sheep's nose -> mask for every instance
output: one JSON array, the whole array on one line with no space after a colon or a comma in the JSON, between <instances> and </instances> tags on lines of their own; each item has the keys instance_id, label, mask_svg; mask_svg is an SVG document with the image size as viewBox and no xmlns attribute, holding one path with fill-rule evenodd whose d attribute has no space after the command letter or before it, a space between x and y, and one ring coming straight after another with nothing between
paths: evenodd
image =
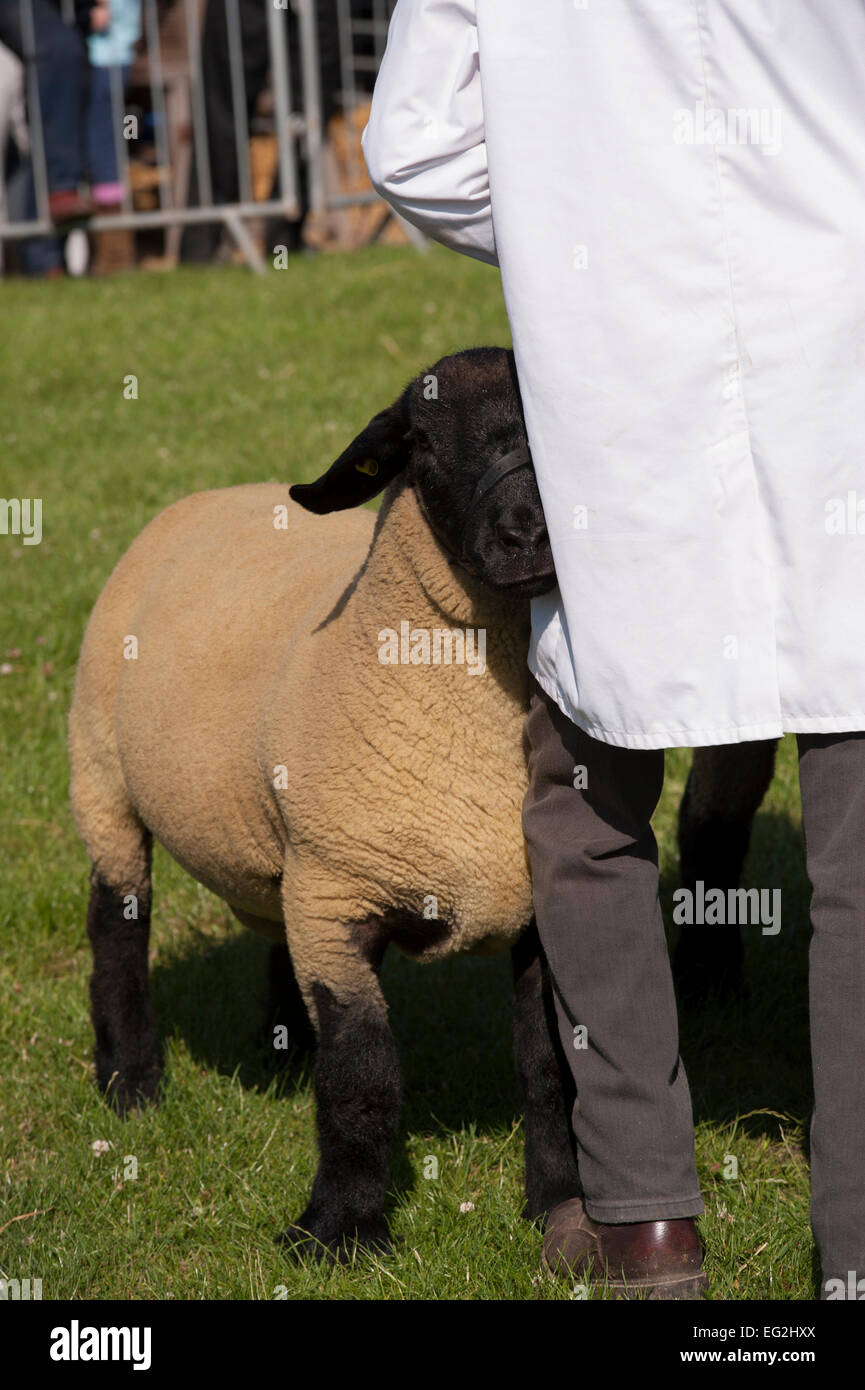
<instances>
[{"instance_id":1,"label":"sheep's nose","mask_svg":"<svg viewBox=\"0 0 865 1390\"><path fill-rule=\"evenodd\" d=\"M546 526L543 522L526 526L517 526L511 523L500 521L495 528L496 537L505 549L514 551L538 549L546 543L548 539Z\"/></svg>"}]
</instances>

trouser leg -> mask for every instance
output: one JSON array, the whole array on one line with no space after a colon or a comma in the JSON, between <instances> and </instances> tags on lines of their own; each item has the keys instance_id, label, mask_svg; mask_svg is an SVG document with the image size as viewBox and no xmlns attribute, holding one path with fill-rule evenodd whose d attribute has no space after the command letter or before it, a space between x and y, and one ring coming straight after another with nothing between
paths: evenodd
<instances>
[{"instance_id":1,"label":"trouser leg","mask_svg":"<svg viewBox=\"0 0 865 1390\"><path fill-rule=\"evenodd\" d=\"M64 267L64 238L51 235L24 239L19 243L20 256L23 268L27 275L36 277L45 275L51 271ZM25 197L26 217L30 220L36 220L39 212L37 201L34 175L32 163L26 174Z\"/></svg>"},{"instance_id":2,"label":"trouser leg","mask_svg":"<svg viewBox=\"0 0 865 1390\"><path fill-rule=\"evenodd\" d=\"M663 785L664 750L625 750L594 740L576 727L536 685L527 722L529 784L522 819L531 864L536 921L553 978L559 1033L578 1090L572 1120L577 1146L579 1172L589 1216L601 1222L638 1222L698 1215L704 1210L696 1172L690 1093L679 1054L677 1011L659 901L657 848L650 822ZM574 787L575 768L585 768L585 788Z\"/></svg>"},{"instance_id":3,"label":"trouser leg","mask_svg":"<svg viewBox=\"0 0 865 1390\"><path fill-rule=\"evenodd\" d=\"M47 0L30 0L30 5L48 185L50 192L76 189L82 170L82 118L84 85L86 78L86 54L82 36L76 26L64 23L56 7ZM0 7L0 39L23 61L32 56L29 50L29 29L17 0L6 0Z\"/></svg>"},{"instance_id":4,"label":"trouser leg","mask_svg":"<svg viewBox=\"0 0 865 1390\"><path fill-rule=\"evenodd\" d=\"M823 1293L828 1279L865 1279L865 733L798 735L800 787L808 873L812 885L809 978L811 1044L815 1102L811 1125L812 1227L823 1268Z\"/></svg>"},{"instance_id":5,"label":"trouser leg","mask_svg":"<svg viewBox=\"0 0 865 1390\"><path fill-rule=\"evenodd\" d=\"M105 66L93 66L91 70L89 98L87 109L87 142L89 177L92 186L117 184L119 177L115 131L115 114L111 88L112 68ZM121 81L124 85L129 68L121 68Z\"/></svg>"}]
</instances>

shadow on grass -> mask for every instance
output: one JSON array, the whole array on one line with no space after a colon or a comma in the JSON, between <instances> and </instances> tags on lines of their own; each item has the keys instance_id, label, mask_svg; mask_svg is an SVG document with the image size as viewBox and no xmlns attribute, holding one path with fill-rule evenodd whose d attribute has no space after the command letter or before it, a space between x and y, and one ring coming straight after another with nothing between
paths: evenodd
<instances>
[{"instance_id":1,"label":"shadow on grass","mask_svg":"<svg viewBox=\"0 0 865 1390\"><path fill-rule=\"evenodd\" d=\"M745 927L747 999L734 1005L711 1004L681 1017L681 1046L691 1088L695 1121L726 1124L750 1111L774 1111L804 1123L812 1105L807 1022L808 886L798 829L785 817L771 811L758 817L743 884L782 889L782 928L777 936L762 936L759 926ZM399 1143L393 1155L393 1184L398 1192L413 1184L405 1144L406 1131L440 1137L470 1126L480 1135L510 1128L522 1113L511 1053L511 981L508 955L493 960L458 957L421 967L392 950L384 963L383 984L402 1061L405 1097ZM244 1087L266 1089L278 1075L278 1091L312 1081L311 1058L295 1058L278 1070L261 1039L268 945L248 932L239 932L221 941L192 937L187 950L154 966L152 981L154 1002L163 1035L178 1034L197 1063L237 1077ZM740 1128L749 1135L779 1137L779 1119L759 1112L742 1120ZM661 878L661 900L668 911L677 881L671 872Z\"/></svg>"}]
</instances>

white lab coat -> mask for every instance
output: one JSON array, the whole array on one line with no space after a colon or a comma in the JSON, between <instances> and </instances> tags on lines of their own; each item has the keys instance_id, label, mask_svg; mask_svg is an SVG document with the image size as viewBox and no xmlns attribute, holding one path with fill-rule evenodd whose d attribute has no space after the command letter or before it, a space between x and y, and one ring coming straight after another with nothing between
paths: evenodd
<instances>
[{"instance_id":1,"label":"white lab coat","mask_svg":"<svg viewBox=\"0 0 865 1390\"><path fill-rule=\"evenodd\" d=\"M577 724L600 741L632 748L708 745L774 737L786 732L865 730L865 0L398 0L362 144L373 185L405 218L445 245L500 268L529 436L559 580L558 591L533 603L530 666L540 683Z\"/></svg>"}]
</instances>

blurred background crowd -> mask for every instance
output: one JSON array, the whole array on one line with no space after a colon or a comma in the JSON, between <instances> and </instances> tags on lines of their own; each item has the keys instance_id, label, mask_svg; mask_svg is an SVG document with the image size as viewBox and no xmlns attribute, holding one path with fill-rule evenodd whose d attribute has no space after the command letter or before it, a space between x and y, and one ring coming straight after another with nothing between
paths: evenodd
<instances>
[{"instance_id":1,"label":"blurred background crowd","mask_svg":"<svg viewBox=\"0 0 865 1390\"><path fill-rule=\"evenodd\" d=\"M315 45L304 62L299 0L0 0L0 250L3 272L54 278L70 274L104 275L116 270L243 259L243 243L250 235L258 255L291 254L362 244L372 239L405 240L405 232L370 194L359 142L394 0L306 0L314 17ZM279 32L290 112L296 196L289 207L282 195L272 50L275 35L269 5L282 12ZM304 115L313 99L321 122L325 179L340 206L311 208ZM252 201L271 205L259 220L243 212L243 237L229 235L227 221L142 219L134 214L232 205L247 209ZM40 234L22 235L29 223Z\"/></svg>"}]
</instances>

